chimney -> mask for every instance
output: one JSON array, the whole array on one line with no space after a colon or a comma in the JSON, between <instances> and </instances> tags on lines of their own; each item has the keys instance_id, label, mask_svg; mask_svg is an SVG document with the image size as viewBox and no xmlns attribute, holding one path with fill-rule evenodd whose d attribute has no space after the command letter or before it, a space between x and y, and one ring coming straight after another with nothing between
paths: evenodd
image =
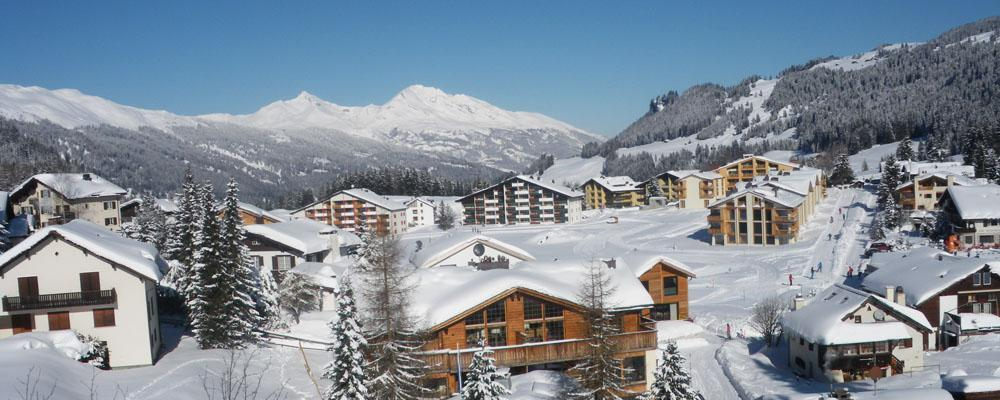
<instances>
[{"instance_id":1,"label":"chimney","mask_svg":"<svg viewBox=\"0 0 1000 400\"><path fill-rule=\"evenodd\" d=\"M85 181L91 181L92 179L91 174L89 173L86 173L82 174L82 179Z\"/></svg>"},{"instance_id":2,"label":"chimney","mask_svg":"<svg viewBox=\"0 0 1000 400\"><path fill-rule=\"evenodd\" d=\"M947 187L952 187L955 181L955 176L950 174L947 177Z\"/></svg>"},{"instance_id":3,"label":"chimney","mask_svg":"<svg viewBox=\"0 0 1000 400\"><path fill-rule=\"evenodd\" d=\"M888 301L893 303L896 299L896 287L894 286L886 286L885 289L884 298Z\"/></svg>"},{"instance_id":4,"label":"chimney","mask_svg":"<svg viewBox=\"0 0 1000 400\"><path fill-rule=\"evenodd\" d=\"M805 305L805 298L800 294L796 294L793 301L793 311L796 311L802 309Z\"/></svg>"},{"instance_id":5,"label":"chimney","mask_svg":"<svg viewBox=\"0 0 1000 400\"><path fill-rule=\"evenodd\" d=\"M896 293L895 301L897 304L905 306L906 304L906 298L905 294L904 289L902 286L898 286L895 291Z\"/></svg>"},{"instance_id":6,"label":"chimney","mask_svg":"<svg viewBox=\"0 0 1000 400\"><path fill-rule=\"evenodd\" d=\"M607 260L604 260L604 262L610 270L611 269L616 269L616 260L615 258L611 258Z\"/></svg>"}]
</instances>

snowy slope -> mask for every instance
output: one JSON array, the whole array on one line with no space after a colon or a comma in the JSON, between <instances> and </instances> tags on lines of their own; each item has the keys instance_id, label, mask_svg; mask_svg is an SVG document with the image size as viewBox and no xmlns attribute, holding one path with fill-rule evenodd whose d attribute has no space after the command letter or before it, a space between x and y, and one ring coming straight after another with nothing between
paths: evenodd
<instances>
[{"instance_id":1,"label":"snowy slope","mask_svg":"<svg viewBox=\"0 0 1000 400\"><path fill-rule=\"evenodd\" d=\"M892 52L903 48L904 46L909 47L919 46L924 43L916 42L910 43L894 44L880 47L868 52L835 59L814 65L812 69L824 68L833 70L848 71L852 71L859 70L874 65L883 59L886 52Z\"/></svg>"},{"instance_id":2,"label":"snowy slope","mask_svg":"<svg viewBox=\"0 0 1000 400\"><path fill-rule=\"evenodd\" d=\"M575 187L589 179L601 175L605 159L599 156L595 156L590 158L575 157L555 160L554 164L543 172L539 180L548 182L552 182L570 187Z\"/></svg>"}]
</instances>

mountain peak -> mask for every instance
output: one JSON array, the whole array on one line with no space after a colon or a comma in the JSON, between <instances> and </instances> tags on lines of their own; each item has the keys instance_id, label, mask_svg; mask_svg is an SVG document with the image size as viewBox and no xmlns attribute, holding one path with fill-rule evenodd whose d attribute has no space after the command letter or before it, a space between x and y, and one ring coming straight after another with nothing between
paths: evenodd
<instances>
[{"instance_id":1,"label":"mountain peak","mask_svg":"<svg viewBox=\"0 0 1000 400\"><path fill-rule=\"evenodd\" d=\"M448 96L448 94L437 88L422 85L418 84L414 84L407 87L398 93L395 97L412 98L410 97L421 98L429 98L437 96Z\"/></svg>"},{"instance_id":2,"label":"mountain peak","mask_svg":"<svg viewBox=\"0 0 1000 400\"><path fill-rule=\"evenodd\" d=\"M303 90L294 98L289 101L294 102L307 102L311 103L326 102L318 97L304 90Z\"/></svg>"}]
</instances>

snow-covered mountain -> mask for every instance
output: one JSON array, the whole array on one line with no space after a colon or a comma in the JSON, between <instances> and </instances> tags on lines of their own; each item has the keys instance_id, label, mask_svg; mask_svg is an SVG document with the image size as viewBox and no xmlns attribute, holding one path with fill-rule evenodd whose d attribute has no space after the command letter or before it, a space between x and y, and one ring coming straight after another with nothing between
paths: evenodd
<instances>
[{"instance_id":1,"label":"snow-covered mountain","mask_svg":"<svg viewBox=\"0 0 1000 400\"><path fill-rule=\"evenodd\" d=\"M212 114L197 116L183 116L160 110L149 110L123 105L71 89L48 90L43 88L0 84L0 116L25 121L47 120L61 126L73 129L85 126L105 125L134 130L145 126L169 132L179 129L217 128L221 125L235 125L273 132L278 136L290 139L327 134L335 136L346 134L421 151L456 157L498 168L519 170L543 152L564 156L577 153L584 143L603 139L568 124L537 113L504 110L479 99L460 94L449 94L435 88L418 85L409 86L383 105L343 106L325 101L305 91L293 99L276 101L246 115Z\"/></svg>"}]
</instances>

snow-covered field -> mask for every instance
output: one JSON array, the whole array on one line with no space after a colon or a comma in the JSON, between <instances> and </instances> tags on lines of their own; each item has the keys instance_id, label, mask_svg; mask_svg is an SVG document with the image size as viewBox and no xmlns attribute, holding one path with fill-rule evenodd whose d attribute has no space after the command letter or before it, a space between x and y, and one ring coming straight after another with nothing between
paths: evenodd
<instances>
[{"instance_id":1,"label":"snow-covered field","mask_svg":"<svg viewBox=\"0 0 1000 400\"><path fill-rule=\"evenodd\" d=\"M555 160L554 164L543 172L540 179L546 182L550 181L570 187L575 187L589 179L601 175L605 159L599 156L595 156L590 158L575 157Z\"/></svg>"}]
</instances>

